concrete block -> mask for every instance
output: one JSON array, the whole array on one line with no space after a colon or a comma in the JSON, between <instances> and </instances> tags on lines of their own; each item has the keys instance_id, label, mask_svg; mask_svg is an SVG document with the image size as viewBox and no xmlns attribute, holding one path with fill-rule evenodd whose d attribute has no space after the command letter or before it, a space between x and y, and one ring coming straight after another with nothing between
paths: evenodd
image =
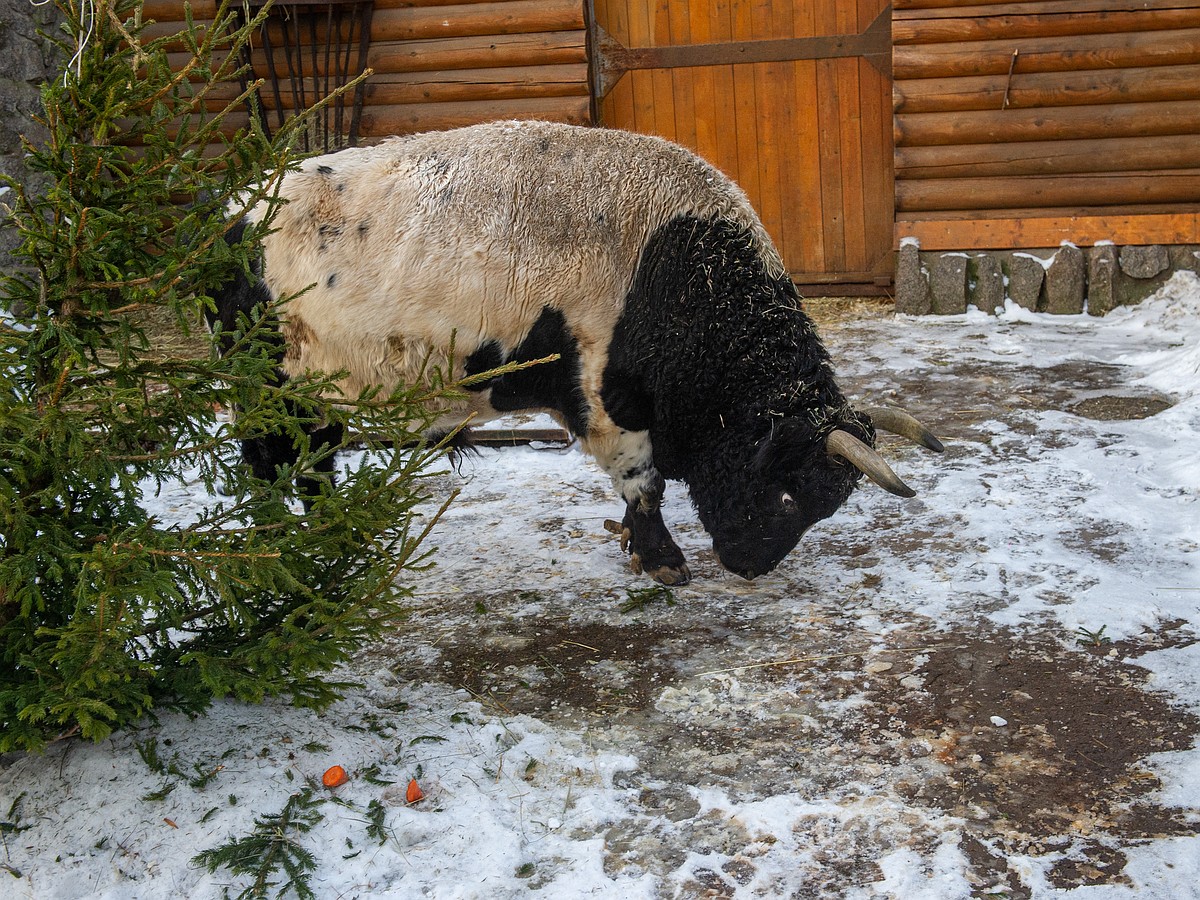
<instances>
[{"instance_id":1,"label":"concrete block","mask_svg":"<svg viewBox=\"0 0 1200 900\"><path fill-rule=\"evenodd\" d=\"M902 244L897 255L897 262L895 282L895 308L897 313L916 315L928 314L931 309L931 299L928 279L922 267L919 248L915 243L907 242Z\"/></svg>"},{"instance_id":2,"label":"concrete block","mask_svg":"<svg viewBox=\"0 0 1200 900\"><path fill-rule=\"evenodd\" d=\"M1054 314L1079 314L1083 312L1085 285L1085 270L1084 255L1079 248L1065 243L1055 254L1045 273L1045 311Z\"/></svg>"},{"instance_id":3,"label":"concrete block","mask_svg":"<svg viewBox=\"0 0 1200 900\"><path fill-rule=\"evenodd\" d=\"M967 257L963 254L940 254L933 262L930 269L929 284L932 301L932 313L941 315L965 313L967 306Z\"/></svg>"},{"instance_id":4,"label":"concrete block","mask_svg":"<svg viewBox=\"0 0 1200 900\"><path fill-rule=\"evenodd\" d=\"M1023 308L1033 311L1037 309L1045 277L1045 269L1041 261L1026 253L1015 253L1008 259L1008 298Z\"/></svg>"},{"instance_id":5,"label":"concrete block","mask_svg":"<svg viewBox=\"0 0 1200 900\"><path fill-rule=\"evenodd\" d=\"M994 254L984 253L972 258L968 267L969 300L973 306L991 315L1002 310L1005 293L1004 276L999 260Z\"/></svg>"},{"instance_id":6,"label":"concrete block","mask_svg":"<svg viewBox=\"0 0 1200 900\"><path fill-rule=\"evenodd\" d=\"M1087 310L1090 315L1103 315L1116 306L1116 282L1123 277L1118 266L1116 246L1109 244L1093 246L1087 253Z\"/></svg>"}]
</instances>

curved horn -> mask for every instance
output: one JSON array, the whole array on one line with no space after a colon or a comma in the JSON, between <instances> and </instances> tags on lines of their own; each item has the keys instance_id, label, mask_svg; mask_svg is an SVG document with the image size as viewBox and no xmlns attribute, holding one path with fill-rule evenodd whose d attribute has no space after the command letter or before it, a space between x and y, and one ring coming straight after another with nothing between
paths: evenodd
<instances>
[{"instance_id":1,"label":"curved horn","mask_svg":"<svg viewBox=\"0 0 1200 900\"><path fill-rule=\"evenodd\" d=\"M890 407L872 407L859 411L869 417L875 427L899 435L934 452L942 452L944 447L940 440L927 429L916 419L902 410Z\"/></svg>"},{"instance_id":2,"label":"curved horn","mask_svg":"<svg viewBox=\"0 0 1200 900\"><path fill-rule=\"evenodd\" d=\"M841 457L857 468L871 480L891 493L906 498L915 496L915 492L898 477L878 453L854 436L837 428L829 434L826 441L826 448L829 455Z\"/></svg>"}]
</instances>

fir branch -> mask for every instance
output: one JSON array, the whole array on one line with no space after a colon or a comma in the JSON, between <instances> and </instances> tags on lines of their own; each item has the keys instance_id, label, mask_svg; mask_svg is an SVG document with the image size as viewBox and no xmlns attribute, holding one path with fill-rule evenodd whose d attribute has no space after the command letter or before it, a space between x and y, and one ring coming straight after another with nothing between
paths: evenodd
<instances>
[{"instance_id":1,"label":"fir branch","mask_svg":"<svg viewBox=\"0 0 1200 900\"><path fill-rule=\"evenodd\" d=\"M137 543L127 543L113 542L109 545L114 553L119 550L123 550L155 556L186 560L197 562L215 559L229 559L252 560L278 559L284 554L280 551L246 552L218 551L197 551L181 549L173 550L148 547Z\"/></svg>"},{"instance_id":2,"label":"fir branch","mask_svg":"<svg viewBox=\"0 0 1200 900\"><path fill-rule=\"evenodd\" d=\"M341 685L322 680L330 668L383 628L410 589L397 581L428 564L422 545L445 506L428 519L416 507L429 501L421 481L440 457L438 446L403 450L338 477L303 514L289 505L294 475L310 473L337 448L310 447L301 421L322 418L399 441L418 436L464 387L434 369L426 382L347 400L336 393L336 376L272 385L279 321L289 298L279 298L232 333L213 337L226 353L193 360L155 359L148 336L129 314L161 304L182 319L207 305L206 292L252 260L257 242L270 231L283 177L295 163L286 141L269 142L253 128L227 140L216 133L221 118L187 119L220 80L237 73L236 53L258 26L231 27L230 0L222 0L213 24L202 37L189 14L183 33L142 43L137 0L109 0L84 42L73 0L55 0L65 16L69 49L88 45L77 72L43 86L44 147L25 142L28 163L49 185L37 196L12 183L12 212L21 266L2 279L9 311L0 374L0 455L4 456L5 532L0 552L0 652L21 664L0 668L0 751L37 749L64 733L96 739L135 723L159 704L198 713L217 695L251 700L286 693L297 703L322 704L334 698ZM181 483L196 476L206 487L227 480L238 500L215 503L184 524L161 521L145 507L146 486ZM232 443L266 434L297 442L297 461L264 482L224 458ZM214 429L216 403L238 407L237 418ZM166 51L182 43L191 55L173 72ZM253 206L255 223L234 241L231 230ZM204 198L187 208L175 207L180 197Z\"/></svg>"},{"instance_id":3,"label":"fir branch","mask_svg":"<svg viewBox=\"0 0 1200 900\"><path fill-rule=\"evenodd\" d=\"M211 873L222 867L227 868L235 875L247 875L252 877L250 884L236 896L241 900L266 898L269 891L279 885L278 898L291 889L302 900L316 900L308 878L316 865L314 856L297 841L294 835L307 833L321 821L322 816L318 809L323 800L314 799L312 790L307 788L290 797L280 812L256 818L253 833L202 852L193 858L194 863L204 866ZM279 876L285 877L280 885L274 880Z\"/></svg>"}]
</instances>

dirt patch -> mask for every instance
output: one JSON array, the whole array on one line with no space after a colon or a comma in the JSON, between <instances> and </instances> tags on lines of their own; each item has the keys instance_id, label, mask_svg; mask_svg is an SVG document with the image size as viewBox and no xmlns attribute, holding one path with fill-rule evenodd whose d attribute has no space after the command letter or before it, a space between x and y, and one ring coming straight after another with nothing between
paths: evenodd
<instances>
[{"instance_id":1,"label":"dirt patch","mask_svg":"<svg viewBox=\"0 0 1200 900\"><path fill-rule=\"evenodd\" d=\"M579 621L550 609L497 623L492 615L458 619L452 631L437 642L435 660L400 662L401 677L426 678L433 672L506 714L531 714L545 721L584 729L591 746L634 753L639 765L618 775L614 785L631 790L636 814L605 832L605 868L609 875L676 872L694 852L727 861L678 884L678 896L727 897L756 877L756 859L786 840L806 849L796 863L815 897L843 897L847 885L869 883L882 877L875 861L900 845L931 854L939 839L928 829L933 816L960 822L958 845L979 896L1031 897L1010 859L1024 856L1045 859L1054 886L1126 883L1124 847L1152 837L1192 835L1196 828L1184 812L1155 803L1159 780L1148 769L1150 755L1188 748L1200 730L1200 720L1147 689L1148 672L1129 660L1149 649L1186 644L1196 639L1181 621L1116 645L1103 638L1008 630L983 623L931 634L919 621L895 630L883 645L861 632L852 611L828 605L808 606L807 623L787 648L791 660L720 674L732 641L740 658L779 659L781 625L761 618L750 631L713 608L681 602L643 621ZM887 813L800 816L792 834L761 833L702 805L695 792L710 789L741 800L787 796L810 797L818 805L834 799L852 809L867 795Z\"/></svg>"},{"instance_id":2,"label":"dirt patch","mask_svg":"<svg viewBox=\"0 0 1200 900\"><path fill-rule=\"evenodd\" d=\"M854 327L849 319L839 321L832 313L825 329L838 335L838 359L847 370L841 373L849 394L862 398L865 404L892 403L915 413L948 444L958 440L988 441L995 421L1003 421L1015 434L1032 435L1038 432L1038 414L1050 410L1067 412L1089 420L1110 421L1148 418L1174 405L1165 395L1131 391L1128 367L1091 360L1070 360L1047 366L1031 365L1024 361L1000 359L964 361L955 357L931 354L927 361L932 365L889 371L885 381L875 374L885 361L870 343L840 329Z\"/></svg>"},{"instance_id":3,"label":"dirt patch","mask_svg":"<svg viewBox=\"0 0 1200 900\"><path fill-rule=\"evenodd\" d=\"M1097 650L1107 647L1115 651L1121 658L1136 658L1150 651L1191 646L1200 640L1185 619L1177 618L1160 623L1157 628L1144 630L1135 640L1124 640L1107 643L1102 641L1093 647Z\"/></svg>"},{"instance_id":4,"label":"dirt patch","mask_svg":"<svg viewBox=\"0 0 1200 900\"><path fill-rule=\"evenodd\" d=\"M906 679L873 694L868 722L925 740L931 750L927 780L896 783L901 793L964 818L965 848L977 867L998 870L998 859L1012 854L1064 854L1050 876L1056 886L1121 882L1125 859L1114 841L1194 833L1194 825L1179 811L1154 805L1150 795L1162 785L1141 763L1151 754L1188 748L1200 728L1200 720L1146 689L1147 671L1126 661L1119 650L1096 640L1091 652L1067 647L1048 637L1015 634L1004 629L982 630L951 635Z\"/></svg>"},{"instance_id":5,"label":"dirt patch","mask_svg":"<svg viewBox=\"0 0 1200 900\"><path fill-rule=\"evenodd\" d=\"M617 626L594 623L568 623L538 624L524 621L499 625L482 621L480 630L458 631L440 647L442 678L506 709L541 716L586 714L599 715L641 709L650 704L673 674L664 657L664 645L674 633L635 623Z\"/></svg>"},{"instance_id":6,"label":"dirt patch","mask_svg":"<svg viewBox=\"0 0 1200 900\"><path fill-rule=\"evenodd\" d=\"M1102 421L1111 421L1144 419L1162 412L1171 407L1172 403L1163 396L1137 396L1105 395L1084 400L1069 407L1069 412L1082 417Z\"/></svg>"}]
</instances>

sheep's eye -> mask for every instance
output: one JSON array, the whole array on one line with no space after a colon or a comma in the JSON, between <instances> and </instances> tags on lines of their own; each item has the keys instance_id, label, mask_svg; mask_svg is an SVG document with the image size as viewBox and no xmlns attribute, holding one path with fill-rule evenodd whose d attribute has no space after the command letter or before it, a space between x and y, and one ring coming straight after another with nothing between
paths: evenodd
<instances>
[{"instance_id":1,"label":"sheep's eye","mask_svg":"<svg viewBox=\"0 0 1200 900\"><path fill-rule=\"evenodd\" d=\"M791 494L787 492L783 492L780 497L780 507L786 512L790 513L795 511L796 507L796 503Z\"/></svg>"}]
</instances>

